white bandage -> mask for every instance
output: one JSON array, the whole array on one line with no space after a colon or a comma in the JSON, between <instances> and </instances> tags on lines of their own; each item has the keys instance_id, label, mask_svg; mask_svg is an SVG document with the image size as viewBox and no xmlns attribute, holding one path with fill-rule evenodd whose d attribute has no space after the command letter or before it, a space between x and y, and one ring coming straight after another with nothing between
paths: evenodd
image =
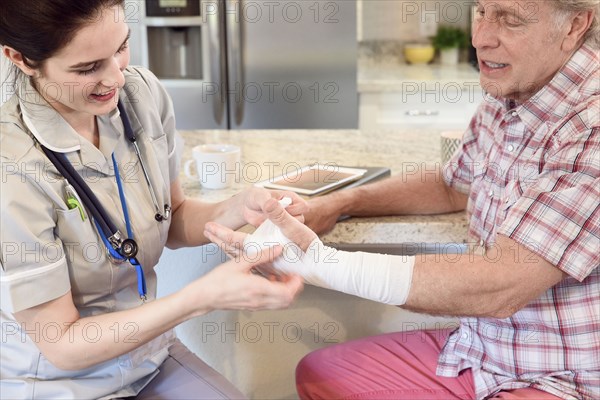
<instances>
[{"instance_id":1,"label":"white bandage","mask_svg":"<svg viewBox=\"0 0 600 400\"><path fill-rule=\"evenodd\" d=\"M250 256L254 256L263 250L278 245L287 245L291 242L274 223L267 219L251 234L247 236L244 241L244 252ZM286 209L292 202L291 198L285 197L278 201Z\"/></svg>"},{"instance_id":2,"label":"white bandage","mask_svg":"<svg viewBox=\"0 0 600 400\"><path fill-rule=\"evenodd\" d=\"M414 256L399 256L361 252L353 252L339 251L333 248L325 246L319 239L315 239L304 254L294 245L284 245L284 252L274 263L275 268L286 273L294 273L303 277L307 283L321 287L335 290L386 304L397 305L405 304L410 290L414 265Z\"/></svg>"},{"instance_id":3,"label":"white bandage","mask_svg":"<svg viewBox=\"0 0 600 400\"><path fill-rule=\"evenodd\" d=\"M386 304L397 305L405 304L410 290L414 265L415 256L398 256L360 252L351 252L339 251L333 248L325 246L319 239L315 239L304 253L280 231L270 220L266 220L252 235L248 235L244 243L244 248L247 254L254 254L263 249L278 244L282 245L284 249L283 254L272 263L275 269L285 273L292 273L302 276L306 282L313 285L346 293Z\"/></svg>"}]
</instances>

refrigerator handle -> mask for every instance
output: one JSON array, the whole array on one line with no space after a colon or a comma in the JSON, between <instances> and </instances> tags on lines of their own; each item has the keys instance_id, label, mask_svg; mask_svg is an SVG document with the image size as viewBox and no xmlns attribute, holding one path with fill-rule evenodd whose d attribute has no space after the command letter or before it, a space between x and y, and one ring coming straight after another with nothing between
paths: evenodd
<instances>
[{"instance_id":1,"label":"refrigerator handle","mask_svg":"<svg viewBox=\"0 0 600 400\"><path fill-rule=\"evenodd\" d=\"M212 1L206 6L212 9L204 8L208 30L210 69L210 85L214 85L213 108L213 116L217 125L222 125L225 112L225 106L224 93L227 93L226 86L227 81L226 78L226 55L224 50L226 43L225 34L224 19L225 9L223 1Z\"/></svg>"},{"instance_id":2,"label":"refrigerator handle","mask_svg":"<svg viewBox=\"0 0 600 400\"><path fill-rule=\"evenodd\" d=\"M244 78L242 51L243 34L242 29L242 0L226 0L226 20L228 47L228 51L227 55L230 68L229 84L235 86L227 91L232 90L234 94L235 104L233 116L236 125L240 125L244 117L244 105L243 92L245 83Z\"/></svg>"}]
</instances>

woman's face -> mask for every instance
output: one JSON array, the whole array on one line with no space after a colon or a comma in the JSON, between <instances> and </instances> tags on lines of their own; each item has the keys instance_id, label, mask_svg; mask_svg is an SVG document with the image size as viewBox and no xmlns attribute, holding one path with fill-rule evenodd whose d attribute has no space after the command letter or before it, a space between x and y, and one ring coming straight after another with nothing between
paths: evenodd
<instances>
[{"instance_id":1,"label":"woman's face","mask_svg":"<svg viewBox=\"0 0 600 400\"><path fill-rule=\"evenodd\" d=\"M79 120L98 115L107 114L115 108L118 100L119 91L125 84L123 72L129 62L130 55L128 46L129 30L125 22L124 9L119 6L104 9L95 21L86 25L77 32L74 37L66 46L45 62L43 66L34 77L36 88L49 103L67 120Z\"/></svg>"}]
</instances>

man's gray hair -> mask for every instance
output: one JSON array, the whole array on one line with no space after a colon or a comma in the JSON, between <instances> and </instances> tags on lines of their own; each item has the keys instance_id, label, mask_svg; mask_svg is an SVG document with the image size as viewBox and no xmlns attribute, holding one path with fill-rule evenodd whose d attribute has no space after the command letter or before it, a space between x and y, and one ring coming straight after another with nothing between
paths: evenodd
<instances>
[{"instance_id":1,"label":"man's gray hair","mask_svg":"<svg viewBox=\"0 0 600 400\"><path fill-rule=\"evenodd\" d=\"M600 26L599 22L600 6L600 0L554 0L558 13L558 23L563 24L566 18L574 13L596 9L596 13L591 25L584 38L591 45L596 49L600 49Z\"/></svg>"}]
</instances>

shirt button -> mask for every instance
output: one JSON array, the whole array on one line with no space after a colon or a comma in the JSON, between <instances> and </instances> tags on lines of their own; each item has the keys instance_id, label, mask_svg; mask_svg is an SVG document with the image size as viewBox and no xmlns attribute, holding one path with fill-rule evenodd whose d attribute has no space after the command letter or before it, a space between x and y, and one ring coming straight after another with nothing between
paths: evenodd
<instances>
[{"instance_id":1,"label":"shirt button","mask_svg":"<svg viewBox=\"0 0 600 400\"><path fill-rule=\"evenodd\" d=\"M493 190L490 190L488 194L489 194L489 197L492 197L494 193Z\"/></svg>"},{"instance_id":2,"label":"shirt button","mask_svg":"<svg viewBox=\"0 0 600 400\"><path fill-rule=\"evenodd\" d=\"M508 203L509 202L509 198L508 197L505 199L505 203Z\"/></svg>"},{"instance_id":3,"label":"shirt button","mask_svg":"<svg viewBox=\"0 0 600 400\"><path fill-rule=\"evenodd\" d=\"M514 150L514 146L511 144L510 143L507 147L507 149L510 153L511 152Z\"/></svg>"},{"instance_id":4,"label":"shirt button","mask_svg":"<svg viewBox=\"0 0 600 400\"><path fill-rule=\"evenodd\" d=\"M479 244L482 248L484 245L484 240L482 239L480 239Z\"/></svg>"},{"instance_id":5,"label":"shirt button","mask_svg":"<svg viewBox=\"0 0 600 400\"><path fill-rule=\"evenodd\" d=\"M512 111L514 112L511 112L511 114L513 117L517 117L518 113L516 111Z\"/></svg>"}]
</instances>

